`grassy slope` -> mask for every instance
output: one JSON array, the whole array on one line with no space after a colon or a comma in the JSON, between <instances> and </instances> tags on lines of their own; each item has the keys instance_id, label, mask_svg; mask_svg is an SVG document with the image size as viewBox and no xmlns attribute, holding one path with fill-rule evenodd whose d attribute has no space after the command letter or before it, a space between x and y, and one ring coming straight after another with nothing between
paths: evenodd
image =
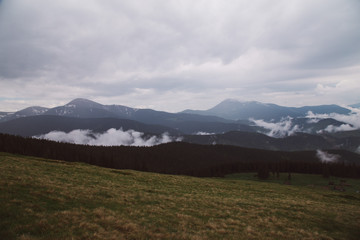
<instances>
[{"instance_id":1,"label":"grassy slope","mask_svg":"<svg viewBox=\"0 0 360 240\"><path fill-rule=\"evenodd\" d=\"M347 180L354 186L345 192L338 192L315 186L307 186L309 181L321 182L320 177L309 177L305 175L294 175L292 179L311 179L291 186L276 183L245 180L251 175L236 175L223 179L196 178L192 177L165 175L124 170L114 170L77 163L72 163L12 155L1 153L0 161L0 239L157 239L357 239L360 235L360 194L354 191L360 185L359 180Z\"/></svg>"}]
</instances>

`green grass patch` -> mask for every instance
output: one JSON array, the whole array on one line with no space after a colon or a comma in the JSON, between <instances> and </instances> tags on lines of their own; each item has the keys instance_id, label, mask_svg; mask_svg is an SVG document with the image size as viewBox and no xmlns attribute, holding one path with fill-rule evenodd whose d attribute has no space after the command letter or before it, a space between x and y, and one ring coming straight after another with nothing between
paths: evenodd
<instances>
[{"instance_id":1,"label":"green grass patch","mask_svg":"<svg viewBox=\"0 0 360 240\"><path fill-rule=\"evenodd\" d=\"M274 175L270 174L269 179L262 180L256 177L256 173L238 173L234 174L228 174L225 178L229 180L247 180L252 181L274 183L281 184L285 184L295 186L301 186L311 188L315 188L332 189L332 190L348 192L352 193L356 193L360 192L360 180L358 179L343 178L332 176L325 178L320 175L291 173L291 180L288 179L288 173L280 173L278 179L275 173Z\"/></svg>"},{"instance_id":2,"label":"green grass patch","mask_svg":"<svg viewBox=\"0 0 360 240\"><path fill-rule=\"evenodd\" d=\"M358 239L360 235L360 207L359 180L331 178L327 179L314 175L292 174L291 186L284 184L288 174L281 174L279 179L273 177L265 181L259 181L251 174L240 174L230 175L225 178L199 178L148 173L126 170L115 170L77 163L72 163L0 153L0 239ZM328 187L329 181L340 182L346 180L346 192L335 191Z\"/></svg>"}]
</instances>

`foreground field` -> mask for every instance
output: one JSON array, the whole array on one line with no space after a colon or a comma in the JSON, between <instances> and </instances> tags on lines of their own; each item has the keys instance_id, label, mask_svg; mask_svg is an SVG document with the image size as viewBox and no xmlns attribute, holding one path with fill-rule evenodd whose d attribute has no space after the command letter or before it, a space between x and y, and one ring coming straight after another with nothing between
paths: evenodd
<instances>
[{"instance_id":1,"label":"foreground field","mask_svg":"<svg viewBox=\"0 0 360 240\"><path fill-rule=\"evenodd\" d=\"M271 180L267 182L253 181L251 174L233 175L223 179L215 178L199 178L167 175L101 168L79 163L72 163L0 153L0 239L360 239L360 205L359 180L346 179L346 192L329 190L325 181L318 176L292 175L293 186L282 184L282 180Z\"/></svg>"}]
</instances>

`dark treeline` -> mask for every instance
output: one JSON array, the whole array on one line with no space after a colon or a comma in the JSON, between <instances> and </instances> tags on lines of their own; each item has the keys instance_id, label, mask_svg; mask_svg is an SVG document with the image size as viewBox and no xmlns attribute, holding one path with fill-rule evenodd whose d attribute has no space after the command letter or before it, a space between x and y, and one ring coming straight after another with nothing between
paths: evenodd
<instances>
[{"instance_id":1,"label":"dark treeline","mask_svg":"<svg viewBox=\"0 0 360 240\"><path fill-rule=\"evenodd\" d=\"M222 145L199 145L180 142L176 142L149 147L139 147L117 146L111 147L93 146L70 144L3 134L0 134L0 151L5 152L75 162L82 162L104 167L119 169L129 169L162 173L188 175L202 177L221 177L229 173L248 172L271 172L275 173L284 172L289 172L332 175L342 177L360 177L360 155L354 153L341 150L328 150L329 153L339 155L339 160L335 163L322 163L316 156L316 151L287 152L273 151L243 148L239 147Z\"/></svg>"}]
</instances>

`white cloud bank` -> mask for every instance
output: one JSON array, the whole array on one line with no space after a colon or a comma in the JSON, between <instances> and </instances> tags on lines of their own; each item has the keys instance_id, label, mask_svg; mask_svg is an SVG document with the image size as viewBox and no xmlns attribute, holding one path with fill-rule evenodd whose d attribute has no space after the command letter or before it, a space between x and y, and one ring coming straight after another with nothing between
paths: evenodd
<instances>
[{"instance_id":1,"label":"white cloud bank","mask_svg":"<svg viewBox=\"0 0 360 240\"><path fill-rule=\"evenodd\" d=\"M60 131L53 131L46 134L40 136L36 136L36 138L49 140L54 141L88 145L103 146L152 146L156 145L170 142L175 141L179 141L182 139L171 137L168 133L164 133L159 137L155 136L147 137L144 136L144 133L132 130L124 131L121 129L116 129L112 128L103 133L94 133L90 130L74 130L68 133Z\"/></svg>"},{"instance_id":2,"label":"white cloud bank","mask_svg":"<svg viewBox=\"0 0 360 240\"><path fill-rule=\"evenodd\" d=\"M267 122L261 119L260 120L250 119L248 119L257 125L255 126L258 126L266 129L270 131L266 133L266 134L271 137L283 137L290 136L297 132L301 131L301 130L298 125L293 125L292 122L292 118L288 117L287 118L283 118L280 122L273 123L275 122Z\"/></svg>"},{"instance_id":3,"label":"white cloud bank","mask_svg":"<svg viewBox=\"0 0 360 240\"><path fill-rule=\"evenodd\" d=\"M316 155L319 159L321 162L326 163L330 163L335 162L339 160L340 156L335 154L331 154L324 151L318 150L317 149Z\"/></svg>"},{"instance_id":4,"label":"white cloud bank","mask_svg":"<svg viewBox=\"0 0 360 240\"><path fill-rule=\"evenodd\" d=\"M314 124L318 123L321 119L333 119L342 123L341 125L337 126L330 124L323 129L316 132L318 133L331 132L349 131L356 130L360 129L360 109L344 106L342 106L352 111L348 114L331 113L329 114L315 114L310 110L305 117L308 119L307 122L309 124ZM289 117L282 118L279 122L267 122L261 119L256 119L250 118L249 121L253 122L257 126L269 130L265 134L271 137L285 137L290 136L297 132L311 132L311 127L302 127L298 125L293 123L293 118Z\"/></svg>"},{"instance_id":5,"label":"white cloud bank","mask_svg":"<svg viewBox=\"0 0 360 240\"><path fill-rule=\"evenodd\" d=\"M200 131L198 132L197 132L193 135L215 135L215 133L211 133Z\"/></svg>"},{"instance_id":6,"label":"white cloud bank","mask_svg":"<svg viewBox=\"0 0 360 240\"><path fill-rule=\"evenodd\" d=\"M348 115L344 114L333 113L329 114L314 114L313 112L309 111L306 117L309 119L309 122L314 122L314 123L319 121L322 119L326 119L331 118L340 122L341 122L345 123L339 126L329 125L325 128L326 129L319 131L331 132L348 131L360 129L360 109L355 108L347 107L352 112Z\"/></svg>"}]
</instances>

